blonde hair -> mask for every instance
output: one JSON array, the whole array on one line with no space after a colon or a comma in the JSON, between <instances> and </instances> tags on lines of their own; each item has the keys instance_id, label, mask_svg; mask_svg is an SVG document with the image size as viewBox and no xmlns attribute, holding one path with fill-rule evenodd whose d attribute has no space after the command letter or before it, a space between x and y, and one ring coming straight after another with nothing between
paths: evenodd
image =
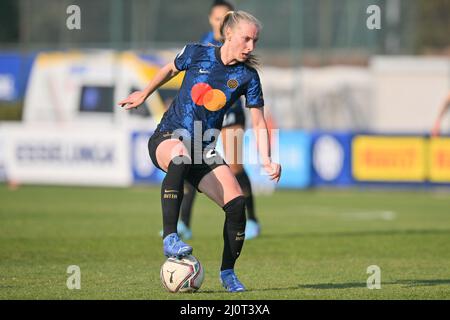
<instances>
[{"instance_id":1,"label":"blonde hair","mask_svg":"<svg viewBox=\"0 0 450 320\"><path fill-rule=\"evenodd\" d=\"M233 28L238 25L239 22L244 21L252 24L256 26L258 30L258 32L262 29L262 25L260 21L252 15L244 11L229 11L224 17L220 28L220 32L222 39L223 43L225 39L225 32L227 28ZM249 66L255 68L259 68L259 60L254 54L250 54L245 62Z\"/></svg>"}]
</instances>

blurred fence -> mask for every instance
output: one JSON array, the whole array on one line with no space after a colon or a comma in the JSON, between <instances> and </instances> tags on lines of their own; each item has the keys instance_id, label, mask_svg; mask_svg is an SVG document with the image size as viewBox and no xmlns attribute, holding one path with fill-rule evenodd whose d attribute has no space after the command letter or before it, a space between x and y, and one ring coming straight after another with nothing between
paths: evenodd
<instances>
[{"instance_id":1,"label":"blurred fence","mask_svg":"<svg viewBox=\"0 0 450 320\"><path fill-rule=\"evenodd\" d=\"M264 65L262 74L268 106L272 108L278 125L282 128L372 130L427 130L445 93L450 87L450 73L446 57L435 67L427 68L434 63L423 62L426 66L417 69L435 72L429 80L423 77L430 72L414 73L413 79L408 79L407 73L414 69L415 61L404 68L397 84L410 82L414 88L412 97L385 95L379 99L378 94L397 80L392 77L390 84L373 87L371 81L375 78L389 78L386 72L372 66L373 56L398 56L411 55L419 53L438 52L444 55L450 47L450 0L445 0L237 0L231 1L239 9L246 10L256 15L264 25L257 51ZM0 78L0 120L17 120L26 118L27 110L22 109L23 101L16 96L25 97L23 79L29 71L29 59L12 69L5 56L10 53L34 57L36 51L103 49L111 49L119 53L129 49L141 54L170 49L173 54L186 43L196 41L209 29L207 16L213 0L169 0L1 0L0 5L0 49L3 53L0 73L20 74L17 85L7 76ZM81 11L81 30L69 30L66 23L69 16L66 9L71 5L78 5ZM373 12L367 9L375 4L380 10L380 29L369 29L366 23ZM394 114L393 121L406 114L412 104L415 112L408 115L415 118L396 128L395 124L387 125L390 114ZM17 87L14 92L15 99L3 99L1 94L10 91L13 85ZM337 64L353 65L353 68L328 67ZM425 115L424 106L432 110ZM421 86L426 89L421 96ZM325 67L318 71L317 66Z\"/></svg>"},{"instance_id":2,"label":"blurred fence","mask_svg":"<svg viewBox=\"0 0 450 320\"><path fill-rule=\"evenodd\" d=\"M416 53L430 48L442 48L448 46L448 35L450 15L450 4L448 0L279 0L231 0L237 8L251 12L262 21L264 28L259 46L263 50L290 51L291 63L298 61L300 50L309 50L325 62L330 55L344 52L354 54L358 52L369 54L375 53L382 54ZM198 0L174 0L170 1L152 0L2 0L0 7L2 14L0 40L4 46L19 47L26 49L39 48L77 48L96 47L120 49L141 48L157 48L178 45L197 40L209 27L207 17L212 1ZM81 30L70 30L65 26L68 15L66 11L69 5L78 5L81 10ZM367 10L372 4L380 7L381 21L380 29L370 30L366 23L370 14Z\"/></svg>"}]
</instances>

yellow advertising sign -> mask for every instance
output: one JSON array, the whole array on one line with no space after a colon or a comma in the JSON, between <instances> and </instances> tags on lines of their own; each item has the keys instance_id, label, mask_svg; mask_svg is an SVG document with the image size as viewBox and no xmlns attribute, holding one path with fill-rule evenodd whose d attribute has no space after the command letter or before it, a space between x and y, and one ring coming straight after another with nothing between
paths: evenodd
<instances>
[{"instance_id":1,"label":"yellow advertising sign","mask_svg":"<svg viewBox=\"0 0 450 320\"><path fill-rule=\"evenodd\" d=\"M376 136L375 136L356 136L353 141L352 146L352 172L355 180L364 181L388 181L411 182L423 182L426 178L426 152L427 142L425 138L417 137Z\"/></svg>"},{"instance_id":2,"label":"yellow advertising sign","mask_svg":"<svg viewBox=\"0 0 450 320\"><path fill-rule=\"evenodd\" d=\"M429 153L429 177L430 181L435 182L450 182L450 138L431 138L430 142Z\"/></svg>"}]
</instances>

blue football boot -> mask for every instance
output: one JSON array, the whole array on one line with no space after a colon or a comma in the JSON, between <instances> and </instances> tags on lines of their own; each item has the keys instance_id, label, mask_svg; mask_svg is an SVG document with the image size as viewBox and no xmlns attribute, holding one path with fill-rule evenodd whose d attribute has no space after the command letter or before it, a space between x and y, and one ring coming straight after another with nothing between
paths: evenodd
<instances>
[{"instance_id":1,"label":"blue football boot","mask_svg":"<svg viewBox=\"0 0 450 320\"><path fill-rule=\"evenodd\" d=\"M242 292L246 290L242 283L240 282L235 274L233 269L228 269L220 272L220 279L223 287L229 292Z\"/></svg>"},{"instance_id":2,"label":"blue football boot","mask_svg":"<svg viewBox=\"0 0 450 320\"><path fill-rule=\"evenodd\" d=\"M259 236L260 232L260 225L254 220L249 219L246 221L245 236L245 240L248 240L253 239Z\"/></svg>"},{"instance_id":3,"label":"blue football boot","mask_svg":"<svg viewBox=\"0 0 450 320\"><path fill-rule=\"evenodd\" d=\"M179 258L192 254L193 248L182 241L179 237L177 233L171 233L165 237L163 241L163 245L164 255L168 257L174 257Z\"/></svg>"}]
</instances>

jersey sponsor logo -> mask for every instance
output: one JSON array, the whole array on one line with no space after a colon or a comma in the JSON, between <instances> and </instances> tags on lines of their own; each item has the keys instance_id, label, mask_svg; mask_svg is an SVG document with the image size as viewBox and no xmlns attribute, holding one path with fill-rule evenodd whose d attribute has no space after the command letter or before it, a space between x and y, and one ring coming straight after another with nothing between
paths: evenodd
<instances>
[{"instance_id":1,"label":"jersey sponsor logo","mask_svg":"<svg viewBox=\"0 0 450 320\"><path fill-rule=\"evenodd\" d=\"M227 85L230 89L234 89L238 87L239 84L237 80L235 79L231 79L227 81Z\"/></svg>"},{"instance_id":2,"label":"jersey sponsor logo","mask_svg":"<svg viewBox=\"0 0 450 320\"><path fill-rule=\"evenodd\" d=\"M203 106L210 111L217 111L223 108L226 104L227 100L226 96L224 92L218 89L213 89L210 85L206 83L201 82L194 85L191 90L191 97L196 105Z\"/></svg>"}]
</instances>

